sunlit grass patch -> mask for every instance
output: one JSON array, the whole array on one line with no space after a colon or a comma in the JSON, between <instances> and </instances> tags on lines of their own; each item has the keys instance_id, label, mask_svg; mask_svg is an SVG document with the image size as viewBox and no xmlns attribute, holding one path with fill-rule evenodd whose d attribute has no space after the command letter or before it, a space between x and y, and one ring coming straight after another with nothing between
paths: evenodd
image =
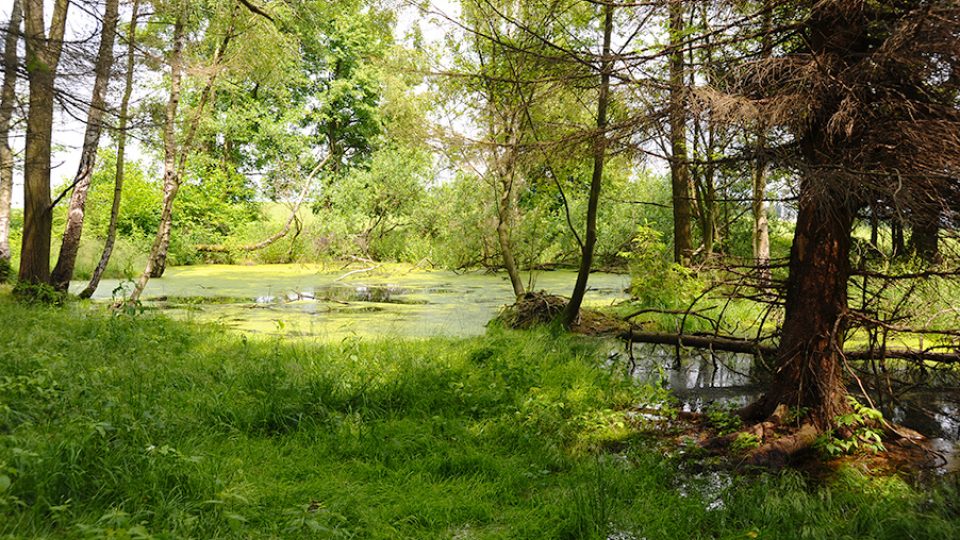
<instances>
[{"instance_id":1,"label":"sunlit grass patch","mask_svg":"<svg viewBox=\"0 0 960 540\"><path fill-rule=\"evenodd\" d=\"M883 484L855 475L822 488L794 477L723 477L720 482L683 472L676 461L645 442L629 419L630 408L664 399L661 390L638 383L609 366L604 348L595 341L550 333L493 331L484 337L463 340L379 341L348 340L320 345L279 339L247 340L216 326L187 324L153 316L109 316L81 303L58 308L19 306L4 296L0 303L0 497L0 533L12 537L141 538L608 538L742 538L751 533L768 538L853 536L901 538L905 530L921 531L920 537L950 537L958 532L956 496L949 486L924 495L905 484Z\"/></svg>"}]
</instances>

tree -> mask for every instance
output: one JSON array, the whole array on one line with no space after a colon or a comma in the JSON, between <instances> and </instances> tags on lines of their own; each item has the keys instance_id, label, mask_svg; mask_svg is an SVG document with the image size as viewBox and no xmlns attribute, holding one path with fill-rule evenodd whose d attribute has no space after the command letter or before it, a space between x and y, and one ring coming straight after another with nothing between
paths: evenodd
<instances>
[{"instance_id":1,"label":"tree","mask_svg":"<svg viewBox=\"0 0 960 540\"><path fill-rule=\"evenodd\" d=\"M614 60L611 47L614 8L612 3L605 3L602 10L603 16L603 38L600 60L600 83L597 101L596 133L593 143L593 169L590 185L586 223L586 230L581 252L581 259L576 282L569 302L565 308L562 321L564 327L570 328L579 317L579 312L586 289L593 258L597 235L597 212L602 185L604 165L607 151L607 132L608 122L607 111L610 99L610 80Z\"/></svg>"},{"instance_id":2,"label":"tree","mask_svg":"<svg viewBox=\"0 0 960 540\"><path fill-rule=\"evenodd\" d=\"M669 129L671 153L670 162L674 225L674 261L684 265L689 264L692 254L691 212L692 196L690 188L691 182L688 162L686 125L687 119L684 55L685 32L683 0L667 0L669 33L670 37L669 74L670 101L669 106Z\"/></svg>"},{"instance_id":3,"label":"tree","mask_svg":"<svg viewBox=\"0 0 960 540\"><path fill-rule=\"evenodd\" d=\"M470 64L472 56L476 58L462 86L465 97L483 105L477 107L476 122L485 139L477 145L482 162L482 169L476 167L471 156L464 159L468 167L477 168L477 174L489 185L493 201L496 240L499 250L502 268L507 272L515 297L523 296L525 289L515 255L513 235L519 217L517 203L523 183L522 162L525 142L532 127L529 122L530 105L539 86L531 81L535 63L536 37L531 35L529 19L536 19L537 6L526 6L521 3L464 2L465 18L470 26L472 49L458 59L460 64Z\"/></svg>"},{"instance_id":4,"label":"tree","mask_svg":"<svg viewBox=\"0 0 960 540\"><path fill-rule=\"evenodd\" d=\"M136 31L140 4L139 0L134 0L127 39L127 55L125 73L124 89L119 112L119 123L117 127L117 140L116 163L114 186L109 225L102 254L92 274L88 284L80 294L80 298L90 298L95 292L111 258L116 238L124 182L127 129L129 118L129 105L132 94L135 65Z\"/></svg>"},{"instance_id":5,"label":"tree","mask_svg":"<svg viewBox=\"0 0 960 540\"><path fill-rule=\"evenodd\" d=\"M741 74L741 87L754 98L760 113L788 128L792 134L790 162L799 170L799 209L789 265L785 314L773 380L762 398L745 411L755 419L767 416L780 404L806 411L811 422L822 429L833 425L837 416L848 410L843 370L842 339L850 318L847 301L852 226L858 210L878 201L913 217L932 216L950 207L960 191L960 109L957 99L960 65L960 7L954 1L887 1L855 2L824 0L781 7L780 37L790 45L783 55L758 62ZM788 29L793 22L800 22L797 34Z\"/></svg>"},{"instance_id":6,"label":"tree","mask_svg":"<svg viewBox=\"0 0 960 540\"><path fill-rule=\"evenodd\" d=\"M164 114L163 135L164 158L163 199L160 221L157 232L148 257L148 261L145 269L138 279L129 299L132 302L137 302L150 278L162 273L169 244L172 221L173 205L180 186L180 173L178 159L178 147L176 137L176 121L180 102L181 84L183 73L183 49L186 38L186 14L183 8L175 16L172 38L172 46L167 60L169 67L169 92Z\"/></svg>"},{"instance_id":7,"label":"tree","mask_svg":"<svg viewBox=\"0 0 960 540\"><path fill-rule=\"evenodd\" d=\"M753 233L753 256L763 275L769 275L769 270L763 268L769 265L770 255L770 243L766 199L768 168L768 161L764 155L766 148L766 131L764 119L759 119L760 126L757 131L756 152L753 180L753 195L752 210L754 222ZM765 0L762 7L761 21L761 60L769 59L772 54L773 43L772 28L773 6L771 0Z\"/></svg>"},{"instance_id":8,"label":"tree","mask_svg":"<svg viewBox=\"0 0 960 540\"><path fill-rule=\"evenodd\" d=\"M3 66L3 79L0 91L0 283L8 278L11 254L9 244L13 179L14 158L9 139L14 106L18 63L17 46L19 39L22 13L20 0L14 0L4 39Z\"/></svg>"},{"instance_id":9,"label":"tree","mask_svg":"<svg viewBox=\"0 0 960 540\"><path fill-rule=\"evenodd\" d=\"M69 0L55 0L49 35L45 27L44 0L26 0L24 7L25 25L26 63L29 91L29 109L27 121L24 173L24 224L19 275L19 282L27 285L48 284L50 273L50 246L52 227L50 184L50 172L54 101L56 73L62 51Z\"/></svg>"},{"instance_id":10,"label":"tree","mask_svg":"<svg viewBox=\"0 0 960 540\"><path fill-rule=\"evenodd\" d=\"M73 189L68 209L67 221L63 235L58 259L51 276L51 283L58 291L66 291L72 278L84 223L84 214L87 195L94 169L106 105L105 96L114 60L113 52L119 9L119 0L107 0L101 30L101 39L94 68L94 82L87 117L86 127L78 170L72 183Z\"/></svg>"}]
</instances>

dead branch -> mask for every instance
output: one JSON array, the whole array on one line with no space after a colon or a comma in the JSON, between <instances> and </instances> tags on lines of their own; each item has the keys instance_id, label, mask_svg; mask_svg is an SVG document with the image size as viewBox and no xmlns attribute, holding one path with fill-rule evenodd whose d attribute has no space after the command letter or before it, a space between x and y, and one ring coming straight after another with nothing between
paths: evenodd
<instances>
[{"instance_id":1,"label":"dead branch","mask_svg":"<svg viewBox=\"0 0 960 540\"><path fill-rule=\"evenodd\" d=\"M618 338L633 342L698 348L718 351L765 356L773 356L777 354L777 346L763 345L755 341L728 336L692 335L641 332L631 329L618 334ZM934 352L934 349L902 349L870 350L845 351L844 356L849 360L861 361L887 359L899 359L920 362L933 362L943 364L960 364L960 352L954 350L950 352Z\"/></svg>"},{"instance_id":2,"label":"dead branch","mask_svg":"<svg viewBox=\"0 0 960 540\"><path fill-rule=\"evenodd\" d=\"M300 208L307 196L310 188L316 175L327 162L331 158L328 156L315 167L308 176L301 190L288 218L281 229L269 237L257 243L233 247L221 244L202 244L196 246L197 251L212 253L225 253L237 251L244 252L256 251L267 247L284 237L288 234Z\"/></svg>"}]
</instances>

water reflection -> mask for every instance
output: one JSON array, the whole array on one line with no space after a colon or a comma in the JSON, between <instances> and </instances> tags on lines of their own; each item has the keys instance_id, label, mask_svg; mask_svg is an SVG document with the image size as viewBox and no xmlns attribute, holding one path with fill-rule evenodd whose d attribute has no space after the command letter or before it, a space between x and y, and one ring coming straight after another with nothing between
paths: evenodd
<instances>
[{"instance_id":1,"label":"water reflection","mask_svg":"<svg viewBox=\"0 0 960 540\"><path fill-rule=\"evenodd\" d=\"M712 406L745 406L762 394L765 371L759 368L751 355L693 350L682 350L678 365L675 348L645 344L635 344L632 349L636 365L633 375L646 382L660 384L670 389L677 398L683 410L697 412ZM950 441L956 452L956 442L960 441L960 391L954 381L950 386L935 390L927 386L903 392L894 400L868 388L871 400L890 421L917 431L932 439ZM920 373L909 371L905 368L896 374L898 380L919 383ZM937 378L924 380L928 384L943 384L949 381L942 372ZM859 387L855 385L850 388L850 392L859 393Z\"/></svg>"}]
</instances>

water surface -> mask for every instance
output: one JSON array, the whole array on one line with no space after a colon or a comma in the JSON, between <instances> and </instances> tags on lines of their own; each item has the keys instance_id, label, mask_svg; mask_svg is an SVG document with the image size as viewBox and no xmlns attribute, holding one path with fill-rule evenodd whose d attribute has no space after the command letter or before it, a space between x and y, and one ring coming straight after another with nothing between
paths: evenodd
<instances>
[{"instance_id":1,"label":"water surface","mask_svg":"<svg viewBox=\"0 0 960 540\"><path fill-rule=\"evenodd\" d=\"M441 336L461 337L483 334L486 324L502 306L513 302L513 292L505 274L479 271L463 273L417 269L400 265L289 264L285 265L204 265L168 268L163 278L151 280L142 297L145 309L162 309L173 317L203 321L215 321L242 332L254 334L295 336L337 340L346 337L418 337ZM590 277L585 306L608 305L625 297L630 276L595 272ZM568 296L577 277L573 270L554 270L523 275L530 288ZM130 281L104 280L93 300L110 300L133 286Z\"/></svg>"}]
</instances>

